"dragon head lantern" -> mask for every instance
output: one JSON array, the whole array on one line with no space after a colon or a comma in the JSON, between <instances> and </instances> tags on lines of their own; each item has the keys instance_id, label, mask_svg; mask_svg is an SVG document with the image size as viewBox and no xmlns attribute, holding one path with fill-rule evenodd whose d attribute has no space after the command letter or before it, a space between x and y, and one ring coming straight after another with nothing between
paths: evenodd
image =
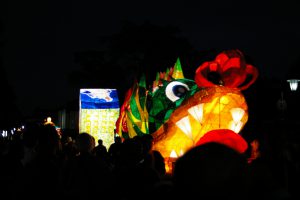
<instances>
[{"instance_id":1,"label":"dragon head lantern","mask_svg":"<svg viewBox=\"0 0 300 200\"><path fill-rule=\"evenodd\" d=\"M166 158L172 154L181 155L194 146L210 141L220 142L233 148L242 153L248 148L247 143L239 134L246 123L248 119L248 108L247 103L241 91L247 89L250 85L254 83L258 76L258 72L256 68L249 64L247 64L243 55L239 50L230 50L221 52L214 60L205 62L196 69L194 80L184 78L179 58L176 62L174 66L163 73L158 73L151 90L147 90L144 77L143 77L128 91L124 102L121 108L120 116L116 123L117 131L122 137L133 137L137 135L148 134L152 134L154 141L154 149L159 151Z\"/></svg>"}]
</instances>

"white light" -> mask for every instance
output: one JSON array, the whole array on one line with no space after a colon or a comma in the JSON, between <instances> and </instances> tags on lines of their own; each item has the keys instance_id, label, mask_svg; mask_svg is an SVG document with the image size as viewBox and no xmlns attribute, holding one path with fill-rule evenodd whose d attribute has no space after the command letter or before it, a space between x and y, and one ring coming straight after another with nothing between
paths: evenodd
<instances>
[{"instance_id":1,"label":"white light","mask_svg":"<svg viewBox=\"0 0 300 200\"><path fill-rule=\"evenodd\" d=\"M179 153L179 154L181 157L184 153L182 149L181 149Z\"/></svg>"},{"instance_id":2,"label":"white light","mask_svg":"<svg viewBox=\"0 0 300 200\"><path fill-rule=\"evenodd\" d=\"M170 158L177 158L178 157L177 154L174 149L173 149L170 154Z\"/></svg>"},{"instance_id":3,"label":"white light","mask_svg":"<svg viewBox=\"0 0 300 200\"><path fill-rule=\"evenodd\" d=\"M51 117L47 117L47 123L51 123L52 120Z\"/></svg>"},{"instance_id":4,"label":"white light","mask_svg":"<svg viewBox=\"0 0 300 200\"><path fill-rule=\"evenodd\" d=\"M298 87L298 83L300 80L296 79L291 79L286 81L289 82L291 91L296 91Z\"/></svg>"},{"instance_id":5,"label":"white light","mask_svg":"<svg viewBox=\"0 0 300 200\"><path fill-rule=\"evenodd\" d=\"M3 130L2 135L3 137L7 137L7 130Z\"/></svg>"},{"instance_id":6,"label":"white light","mask_svg":"<svg viewBox=\"0 0 300 200\"><path fill-rule=\"evenodd\" d=\"M199 104L188 109L188 111L198 122L202 123L203 119L203 108L204 104L202 103L200 104Z\"/></svg>"},{"instance_id":7,"label":"white light","mask_svg":"<svg viewBox=\"0 0 300 200\"><path fill-rule=\"evenodd\" d=\"M244 124L240 121L236 122L232 121L229 123L229 127L228 128L236 133L239 133L243 125Z\"/></svg>"},{"instance_id":8,"label":"white light","mask_svg":"<svg viewBox=\"0 0 300 200\"><path fill-rule=\"evenodd\" d=\"M176 122L176 125L191 139L192 139L192 135L190 121L188 116L185 117L180 120Z\"/></svg>"},{"instance_id":9,"label":"white light","mask_svg":"<svg viewBox=\"0 0 300 200\"><path fill-rule=\"evenodd\" d=\"M234 122L239 122L242 118L244 116L245 112L242 108L232 108L230 111Z\"/></svg>"}]
</instances>

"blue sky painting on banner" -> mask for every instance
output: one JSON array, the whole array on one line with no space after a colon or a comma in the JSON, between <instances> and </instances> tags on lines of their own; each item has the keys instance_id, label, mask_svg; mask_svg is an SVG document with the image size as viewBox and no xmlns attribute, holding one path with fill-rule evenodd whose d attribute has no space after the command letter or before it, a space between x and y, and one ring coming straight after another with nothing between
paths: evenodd
<instances>
[{"instance_id":1,"label":"blue sky painting on banner","mask_svg":"<svg viewBox=\"0 0 300 200\"><path fill-rule=\"evenodd\" d=\"M81 108L84 109L100 109L115 108L119 108L119 102L118 98L117 91L116 89L82 89L80 90Z\"/></svg>"}]
</instances>

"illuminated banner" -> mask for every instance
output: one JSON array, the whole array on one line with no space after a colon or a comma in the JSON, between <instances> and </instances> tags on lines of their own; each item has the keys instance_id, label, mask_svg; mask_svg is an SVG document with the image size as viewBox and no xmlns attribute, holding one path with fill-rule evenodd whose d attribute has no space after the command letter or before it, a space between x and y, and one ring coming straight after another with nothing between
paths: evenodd
<instances>
[{"instance_id":1,"label":"illuminated banner","mask_svg":"<svg viewBox=\"0 0 300 200\"><path fill-rule=\"evenodd\" d=\"M80 104L79 125L79 129L80 133L86 132L92 135L95 138L96 146L98 139L102 139L104 145L108 148L114 141L114 133L115 125L116 121L119 116L119 102L117 93L117 89L80 89Z\"/></svg>"}]
</instances>

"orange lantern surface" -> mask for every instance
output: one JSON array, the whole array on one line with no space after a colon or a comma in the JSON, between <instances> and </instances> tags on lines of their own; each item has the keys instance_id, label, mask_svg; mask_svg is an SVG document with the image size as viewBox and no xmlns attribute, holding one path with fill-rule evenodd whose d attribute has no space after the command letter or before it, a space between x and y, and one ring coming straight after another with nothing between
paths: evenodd
<instances>
[{"instance_id":1,"label":"orange lantern surface","mask_svg":"<svg viewBox=\"0 0 300 200\"><path fill-rule=\"evenodd\" d=\"M159 130L155 134L155 141L154 148L162 153L164 157L168 157L174 149L178 156L181 152L185 152L189 149L197 144L197 143L207 132L218 129L229 129L233 131L237 134L241 130L248 120L248 109L246 101L244 97L238 89L234 88L229 88L222 86L214 86L201 90L181 104L181 106L173 112L168 122ZM240 116L235 118L235 114L234 111L237 111Z\"/></svg>"}]
</instances>

